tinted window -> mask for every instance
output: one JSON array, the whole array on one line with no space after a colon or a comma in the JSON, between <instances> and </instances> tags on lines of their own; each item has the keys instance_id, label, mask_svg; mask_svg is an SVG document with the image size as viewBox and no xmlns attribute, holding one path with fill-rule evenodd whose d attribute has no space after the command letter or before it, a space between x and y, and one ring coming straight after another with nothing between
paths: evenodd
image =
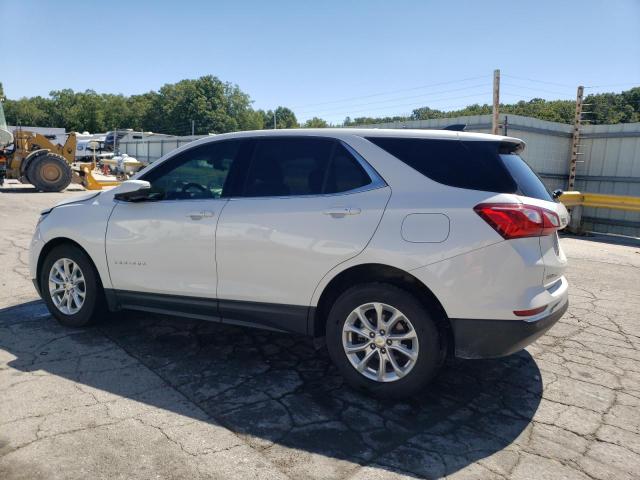
<instances>
[{"instance_id":1,"label":"tinted window","mask_svg":"<svg viewBox=\"0 0 640 480\"><path fill-rule=\"evenodd\" d=\"M363 168L353 157L342 144L337 143L324 186L323 193L338 193L356 189L370 184L371 180Z\"/></svg>"},{"instance_id":2,"label":"tinted window","mask_svg":"<svg viewBox=\"0 0 640 480\"><path fill-rule=\"evenodd\" d=\"M247 176L244 191L244 196L280 196L309 195L347 191L370 183L370 179L352 156L340 143L330 139L316 138L290 138L270 138L257 140L253 156Z\"/></svg>"},{"instance_id":3,"label":"tinted window","mask_svg":"<svg viewBox=\"0 0 640 480\"><path fill-rule=\"evenodd\" d=\"M433 180L446 185L462 188L504 193L515 193L517 188L513 180L500 159L498 154L499 142L464 142L456 140L448 140L382 137L369 137L367 139L424 175Z\"/></svg>"},{"instance_id":4,"label":"tinted window","mask_svg":"<svg viewBox=\"0 0 640 480\"><path fill-rule=\"evenodd\" d=\"M228 141L211 143L190 149L165 162L141 178L151 183L151 194L154 199L162 200L221 198L232 166L239 154L242 142L238 141Z\"/></svg>"},{"instance_id":5,"label":"tinted window","mask_svg":"<svg viewBox=\"0 0 640 480\"><path fill-rule=\"evenodd\" d=\"M518 155L512 154L502 154L501 158L504 164L517 184L519 191L522 195L543 200L553 201L553 199L539 177L534 172L525 161L521 159Z\"/></svg>"}]
</instances>

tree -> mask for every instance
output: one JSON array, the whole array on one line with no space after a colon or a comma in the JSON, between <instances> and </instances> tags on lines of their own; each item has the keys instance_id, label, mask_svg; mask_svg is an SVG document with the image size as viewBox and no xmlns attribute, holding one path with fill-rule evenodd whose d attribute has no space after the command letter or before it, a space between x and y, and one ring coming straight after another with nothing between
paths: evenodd
<instances>
[{"instance_id":1,"label":"tree","mask_svg":"<svg viewBox=\"0 0 640 480\"><path fill-rule=\"evenodd\" d=\"M307 128L325 128L329 126L327 122L325 120L318 117L313 117L305 122L304 127Z\"/></svg>"},{"instance_id":2,"label":"tree","mask_svg":"<svg viewBox=\"0 0 640 480\"><path fill-rule=\"evenodd\" d=\"M174 84L166 84L158 91L151 91L140 95L100 94L92 90L78 92L68 89L52 91L48 97L39 96L14 100L6 99L4 106L7 123L15 125L51 127L63 127L70 131L104 132L116 128L128 128L180 135L191 134L191 121L195 121L196 134L219 133L240 130L271 129L274 125L274 111L253 110L249 96L236 85L209 75L194 79L186 79ZM604 93L586 96L585 103L591 104L585 116L592 124L640 122L640 86L620 93ZM534 98L530 100L500 106L501 113L514 114L565 123L572 123L575 105L572 100L548 100ZM390 123L411 120L490 114L492 109L490 104L476 104L452 111L445 111L424 106L414 109L410 115L345 118L343 125L348 126L377 123ZM286 107L280 106L275 109L277 128L297 128L299 124L293 111ZM314 116L303 125L320 128L328 126L327 122ZM0 83L0 97L4 93Z\"/></svg>"},{"instance_id":3,"label":"tree","mask_svg":"<svg viewBox=\"0 0 640 480\"><path fill-rule=\"evenodd\" d=\"M286 107L278 106L275 111L277 129L294 128L298 128L299 126L297 119L293 111Z\"/></svg>"}]
</instances>

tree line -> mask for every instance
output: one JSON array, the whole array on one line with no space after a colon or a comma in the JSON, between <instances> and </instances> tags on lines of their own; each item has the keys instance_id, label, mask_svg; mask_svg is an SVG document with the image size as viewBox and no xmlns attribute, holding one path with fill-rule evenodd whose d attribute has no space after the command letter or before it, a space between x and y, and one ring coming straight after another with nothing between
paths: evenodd
<instances>
[{"instance_id":1,"label":"tree line","mask_svg":"<svg viewBox=\"0 0 640 480\"><path fill-rule=\"evenodd\" d=\"M51 91L48 97L37 96L15 100L5 99L4 107L7 124L46 127L63 127L68 131L102 132L122 128L178 135L190 135L193 124L195 134L219 133L270 128L295 128L299 127L320 128L331 126L328 122L316 116L301 125L291 108L280 106L272 110L253 109L250 97L236 85L209 75L194 79L188 79L172 84L166 84L158 90L136 95L100 94L92 90L78 92L68 89ZM585 100L591 113L584 116L593 124L640 122L640 86L623 92L588 95ZM573 123L575 104L572 100L547 100L536 98L512 104L501 104L500 111L505 114L515 114L564 123ZM413 120L420 120L492 113L490 104L475 104L459 110L447 111L426 107L415 108L409 116L345 118L343 126ZM4 95L0 84L0 98Z\"/></svg>"},{"instance_id":2,"label":"tree line","mask_svg":"<svg viewBox=\"0 0 640 480\"><path fill-rule=\"evenodd\" d=\"M587 112L582 116L592 124L610 124L640 122L640 87L635 87L629 90L618 93L604 93L588 95L584 100ZM534 98L528 101L521 101L511 104L500 104L500 114L512 114L533 117L538 119L570 124L574 122L575 108L575 101L569 100L547 100L540 98ZM346 118L344 124L346 126L381 123L401 122L411 120L424 120L462 116L492 114L492 104L474 104L458 110L446 111L424 107L414 109L410 115L404 116L364 117Z\"/></svg>"}]
</instances>

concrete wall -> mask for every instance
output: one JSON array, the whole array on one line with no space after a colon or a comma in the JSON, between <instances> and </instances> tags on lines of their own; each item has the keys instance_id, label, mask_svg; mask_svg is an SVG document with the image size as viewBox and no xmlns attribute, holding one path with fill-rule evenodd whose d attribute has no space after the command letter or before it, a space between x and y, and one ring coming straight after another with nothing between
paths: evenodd
<instances>
[{"instance_id":1,"label":"concrete wall","mask_svg":"<svg viewBox=\"0 0 640 480\"><path fill-rule=\"evenodd\" d=\"M17 130L20 129L48 136L54 136L56 137L50 141L63 145L66 142L67 136L65 128L43 127L19 126L13 126L9 125L8 130L13 133Z\"/></svg>"}]
</instances>

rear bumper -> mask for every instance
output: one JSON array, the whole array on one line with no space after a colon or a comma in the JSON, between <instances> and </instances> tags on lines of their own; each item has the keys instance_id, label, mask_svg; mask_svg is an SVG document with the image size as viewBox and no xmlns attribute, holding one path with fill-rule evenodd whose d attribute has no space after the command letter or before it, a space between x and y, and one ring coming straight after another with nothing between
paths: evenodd
<instances>
[{"instance_id":1,"label":"rear bumper","mask_svg":"<svg viewBox=\"0 0 640 480\"><path fill-rule=\"evenodd\" d=\"M450 319L454 335L456 357L470 359L503 357L517 352L523 349L545 333L561 318L568 308L568 299L562 305L556 308L553 312L546 316L530 322L523 320L496 320L474 319Z\"/></svg>"}]
</instances>

